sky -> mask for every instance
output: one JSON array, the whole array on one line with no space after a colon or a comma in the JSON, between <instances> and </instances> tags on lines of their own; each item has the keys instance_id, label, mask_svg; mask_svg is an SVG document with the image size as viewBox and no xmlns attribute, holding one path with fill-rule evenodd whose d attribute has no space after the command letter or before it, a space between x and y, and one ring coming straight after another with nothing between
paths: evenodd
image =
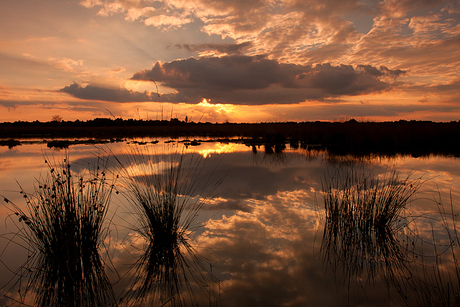
<instances>
[{"instance_id":1,"label":"sky","mask_svg":"<svg viewBox=\"0 0 460 307\"><path fill-rule=\"evenodd\" d=\"M176 118L198 122L236 122L335 121L354 119L360 121L415 120L460 121L460 0L213 0L19 0L2 0L0 12L0 122L15 121L49 121L57 114L64 120L89 120L97 117L152 120Z\"/></svg>"}]
</instances>

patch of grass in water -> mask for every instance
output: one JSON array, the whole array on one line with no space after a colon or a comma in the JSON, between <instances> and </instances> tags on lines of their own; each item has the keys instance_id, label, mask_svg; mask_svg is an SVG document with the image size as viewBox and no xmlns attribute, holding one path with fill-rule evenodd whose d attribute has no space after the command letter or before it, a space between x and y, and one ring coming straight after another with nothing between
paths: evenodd
<instances>
[{"instance_id":1,"label":"patch of grass in water","mask_svg":"<svg viewBox=\"0 0 460 307\"><path fill-rule=\"evenodd\" d=\"M160 154L155 154L149 151L149 147L132 146L131 151L123 157L117 159L120 166L126 187L126 197L132 208L132 212L137 218L137 223L131 227L142 240L141 254L132 268L133 285L126 297L127 304L143 306L145 304L162 306L167 305L173 306L198 305L197 291L201 292L212 305L215 298L214 287L217 281L210 271L210 267L206 258L199 254L191 242L196 219L208 196L195 195L197 186L209 187L210 194L220 182L211 183L209 177L203 173L203 159L195 154L186 155L189 161L185 162L185 154L176 152L168 155ZM184 163L191 169L184 172Z\"/></svg>"},{"instance_id":2,"label":"patch of grass in water","mask_svg":"<svg viewBox=\"0 0 460 307\"><path fill-rule=\"evenodd\" d=\"M103 171L98 170L77 178L73 174L70 163L66 157L60 165L53 165L47 161L48 173L46 177L40 177L37 181L34 193L29 194L21 188L21 192L27 205L24 211L17 205L4 198L19 220L18 230L12 240L26 248L29 252L28 259L17 272L17 279L11 289L18 289L20 302L25 302L27 295L34 295L34 306L115 306L115 297L110 283L105 273L105 264L101 254L108 231L106 217L114 182L109 182Z\"/></svg>"},{"instance_id":3,"label":"patch of grass in water","mask_svg":"<svg viewBox=\"0 0 460 307\"><path fill-rule=\"evenodd\" d=\"M322 183L322 193L324 198L325 214L325 224L321 249L321 254L325 262L335 271L341 269L344 280L366 276L368 281L372 281L381 274L386 278L394 280L405 277L409 275L406 258L408 253L407 249L401 245L399 238L399 231L409 222L402 213L423 182L422 178L410 179L411 174L401 180L395 171L386 174L384 178L374 177L373 173L351 167L336 168L335 173L326 175Z\"/></svg>"}]
</instances>

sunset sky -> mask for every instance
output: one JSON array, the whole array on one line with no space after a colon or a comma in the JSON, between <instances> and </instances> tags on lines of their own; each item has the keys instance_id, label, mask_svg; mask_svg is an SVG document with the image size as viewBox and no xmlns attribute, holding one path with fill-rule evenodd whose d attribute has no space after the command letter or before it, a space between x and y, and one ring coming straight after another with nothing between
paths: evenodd
<instances>
[{"instance_id":1,"label":"sunset sky","mask_svg":"<svg viewBox=\"0 0 460 307\"><path fill-rule=\"evenodd\" d=\"M53 115L59 115L65 120L86 120L98 117L149 119L189 118L194 121L229 122L303 121L356 119L361 121L408 120L460 121L460 1L422 0L186 0L43 0L2 0L0 7L0 121L50 121Z\"/></svg>"}]
</instances>

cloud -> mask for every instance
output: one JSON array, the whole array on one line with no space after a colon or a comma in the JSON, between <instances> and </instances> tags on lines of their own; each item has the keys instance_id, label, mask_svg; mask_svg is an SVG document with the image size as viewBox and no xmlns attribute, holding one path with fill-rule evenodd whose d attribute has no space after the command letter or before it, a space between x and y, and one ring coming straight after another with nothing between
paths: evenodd
<instances>
[{"instance_id":1,"label":"cloud","mask_svg":"<svg viewBox=\"0 0 460 307\"><path fill-rule=\"evenodd\" d=\"M97 14L101 16L110 16L116 14L124 14L126 20L131 21L139 20L146 25L164 29L170 29L180 27L186 24L193 22L193 19L189 17L190 13L184 10L180 11L171 9L171 6L164 3L158 8L154 7L154 1L134 1L126 0L104 1L104 2L97 0L84 0L79 3L86 8L90 8L98 6L102 6Z\"/></svg>"},{"instance_id":2,"label":"cloud","mask_svg":"<svg viewBox=\"0 0 460 307\"><path fill-rule=\"evenodd\" d=\"M197 103L201 101L203 97L208 98L215 102L224 103L256 105L278 103L297 103L308 100L318 100L345 95L356 95L387 90L391 88L391 84L381 79L385 76L397 77L405 73L400 70L391 70L383 66L379 68L367 66L359 66L355 68L350 65L344 65L334 66L330 64L306 65L285 64L259 56L235 56L192 58L164 63L157 62L152 69L136 72L131 79L148 81L154 80L178 91L175 93L161 96L167 101Z\"/></svg>"},{"instance_id":3,"label":"cloud","mask_svg":"<svg viewBox=\"0 0 460 307\"><path fill-rule=\"evenodd\" d=\"M214 198L207 201L205 203L203 210L212 211L235 211L237 210L245 212L250 211L250 207L242 201L240 200L228 199L224 199L221 197L217 197L219 198Z\"/></svg>"},{"instance_id":4,"label":"cloud","mask_svg":"<svg viewBox=\"0 0 460 307\"><path fill-rule=\"evenodd\" d=\"M5 98L9 96L10 94L10 90L7 88L0 85L0 98Z\"/></svg>"},{"instance_id":5,"label":"cloud","mask_svg":"<svg viewBox=\"0 0 460 307\"><path fill-rule=\"evenodd\" d=\"M348 43L356 41L360 36L356 31L352 22L342 18L344 13L355 11L365 12L369 10L366 5L357 0L298 1L286 0L276 2L268 0L245 1L233 0L165 0L155 1L107 0L103 2L92 0L86 0L79 3L87 8L100 7L98 14L102 16L109 16L115 14L124 14L126 20L133 21L138 20L146 25L153 26L164 30L180 28L193 22L198 22L202 24L201 31L209 35L215 35L236 40L237 45L251 40L251 52L272 54L276 57L292 53L299 55L299 60L305 62L308 58L302 58L303 46L313 44L319 47L323 45L336 44L342 45L336 49L337 54L342 50L341 55L349 49L343 47Z\"/></svg>"},{"instance_id":6,"label":"cloud","mask_svg":"<svg viewBox=\"0 0 460 307\"><path fill-rule=\"evenodd\" d=\"M186 18L187 14L183 14L180 16L171 16L165 15L161 14L163 15L158 15L150 17L144 20L144 24L146 25L150 25L154 26L158 28L162 27L171 28L175 28L192 22L193 20L190 18Z\"/></svg>"},{"instance_id":7,"label":"cloud","mask_svg":"<svg viewBox=\"0 0 460 307\"><path fill-rule=\"evenodd\" d=\"M422 9L428 10L436 7L442 4L449 2L445 0L398 0L384 0L379 3L379 10L382 16L386 18L398 18L405 17L411 12Z\"/></svg>"},{"instance_id":8,"label":"cloud","mask_svg":"<svg viewBox=\"0 0 460 307\"><path fill-rule=\"evenodd\" d=\"M81 5L87 8L91 8L97 5L101 5L104 3L100 0L82 0L81 2L80 0L80 5Z\"/></svg>"},{"instance_id":9,"label":"cloud","mask_svg":"<svg viewBox=\"0 0 460 307\"><path fill-rule=\"evenodd\" d=\"M399 67L409 69L411 74L417 75L426 74L441 74L446 76L452 73L457 73L457 69L455 63L460 63L460 35L451 39L436 41L424 44L419 46L415 45L402 45L389 47L380 51L374 52L375 59L391 59L399 63Z\"/></svg>"},{"instance_id":10,"label":"cloud","mask_svg":"<svg viewBox=\"0 0 460 307\"><path fill-rule=\"evenodd\" d=\"M378 14L374 17L372 29L358 40L354 46L353 53L349 54L349 61L355 62L359 60L371 65L386 65L409 71L409 75L437 75L441 74L445 76L451 73L456 73L456 63L460 63L460 54L458 46L458 16L449 15L448 8L454 6L458 7L458 1L417 1L413 0L395 1L382 1L379 6Z\"/></svg>"},{"instance_id":11,"label":"cloud","mask_svg":"<svg viewBox=\"0 0 460 307\"><path fill-rule=\"evenodd\" d=\"M380 66L379 70L377 68L370 65L358 65L357 69L361 69L365 71L366 73L376 77L381 77L386 76L394 78L397 78L401 76L405 75L405 71L399 69L395 70L391 70L384 66Z\"/></svg>"},{"instance_id":12,"label":"cloud","mask_svg":"<svg viewBox=\"0 0 460 307\"><path fill-rule=\"evenodd\" d=\"M75 72L75 67L79 67L83 66L83 60L75 60L67 58L63 58L59 60L53 58L49 58L51 59L47 59L52 63L56 63L54 65L55 67L67 72Z\"/></svg>"},{"instance_id":13,"label":"cloud","mask_svg":"<svg viewBox=\"0 0 460 307\"><path fill-rule=\"evenodd\" d=\"M326 265L317 254L321 243L321 229L319 225L319 214L313 207L309 190L298 190L290 192L280 191L264 201L258 201L250 198L245 201L254 209L249 213L239 211L229 216L223 215L221 219L210 219L204 224L205 230L197 239L198 246L212 251L215 258L216 274L221 281L219 303L223 306L306 306L332 306L346 298L350 304L354 306L381 301L387 294L382 291L375 292L366 288L369 297L358 295L352 282L350 288L337 286L336 272L327 269ZM381 289L377 278L375 289ZM349 296L351 292L357 295Z\"/></svg>"},{"instance_id":14,"label":"cloud","mask_svg":"<svg viewBox=\"0 0 460 307\"><path fill-rule=\"evenodd\" d=\"M179 49L183 48L189 52L214 52L221 55L240 55L246 50L252 46L252 42L245 42L238 44L211 43L201 44L176 44L175 47Z\"/></svg>"},{"instance_id":15,"label":"cloud","mask_svg":"<svg viewBox=\"0 0 460 307\"><path fill-rule=\"evenodd\" d=\"M126 71L126 69L124 68L118 68L111 70L105 72L110 74L115 73L121 73Z\"/></svg>"},{"instance_id":16,"label":"cloud","mask_svg":"<svg viewBox=\"0 0 460 307\"><path fill-rule=\"evenodd\" d=\"M407 86L407 90L410 91L419 92L423 91L425 93L424 97L429 94L433 94L439 97L439 96L443 95L450 96L454 101L458 102L460 99L459 89L460 87L460 79L455 79L448 82L433 84L429 86L417 84L418 85L411 85Z\"/></svg>"},{"instance_id":17,"label":"cloud","mask_svg":"<svg viewBox=\"0 0 460 307\"><path fill-rule=\"evenodd\" d=\"M274 59L281 63L312 64L330 63L336 65L357 65L363 63L377 67L384 66L408 70L410 65L406 65L405 60L391 55L401 49L406 50L409 58L413 49L416 54L410 63L417 66L413 72L423 70L423 61L443 60L450 49L444 46L441 40L452 38L459 34L458 17L454 16L459 9L457 0L394 0L372 1L346 0L284 0L278 1L262 0L250 1L228 0L165 0L153 1L107 0L103 2L94 0L87 0L80 3L87 7L100 7L99 15L124 14L126 19L132 21L137 20L164 30L184 28L186 24L201 25L201 31L210 35L217 35L235 40L235 45L217 44L182 43L176 46L196 52L201 56L220 55L252 55L265 54L268 59ZM370 30L367 34L360 33L355 29L363 15L371 21ZM424 47L439 46L440 55L433 57L433 53L423 54Z\"/></svg>"},{"instance_id":18,"label":"cloud","mask_svg":"<svg viewBox=\"0 0 460 307\"><path fill-rule=\"evenodd\" d=\"M142 93L129 90L125 88L110 88L93 85L88 85L84 87L75 82L59 90L61 92L67 93L74 97L81 99L88 100L96 100L116 102L137 102L152 101L152 93L149 93L146 91Z\"/></svg>"}]
</instances>

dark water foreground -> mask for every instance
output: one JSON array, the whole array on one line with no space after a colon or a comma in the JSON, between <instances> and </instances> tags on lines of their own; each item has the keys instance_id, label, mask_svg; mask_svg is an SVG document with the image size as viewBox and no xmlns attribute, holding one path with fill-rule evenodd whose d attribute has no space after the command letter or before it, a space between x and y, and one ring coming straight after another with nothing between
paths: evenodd
<instances>
[{"instance_id":1,"label":"dark water foreground","mask_svg":"<svg viewBox=\"0 0 460 307\"><path fill-rule=\"evenodd\" d=\"M4 220L0 229L2 305L81 306L284 306L457 306L459 302L459 240L457 225L460 195L460 164L457 158L433 155L420 158L405 155L362 157L330 154L323 150L292 148L288 145L282 150L269 150L263 145L230 144L206 142L196 146L145 139L137 142L108 143L96 149L93 145L76 144L68 148L66 159L43 144L31 144L0 151L2 164L0 180L4 202L1 213ZM48 164L43 163L43 153L48 155Z\"/></svg>"}]
</instances>

